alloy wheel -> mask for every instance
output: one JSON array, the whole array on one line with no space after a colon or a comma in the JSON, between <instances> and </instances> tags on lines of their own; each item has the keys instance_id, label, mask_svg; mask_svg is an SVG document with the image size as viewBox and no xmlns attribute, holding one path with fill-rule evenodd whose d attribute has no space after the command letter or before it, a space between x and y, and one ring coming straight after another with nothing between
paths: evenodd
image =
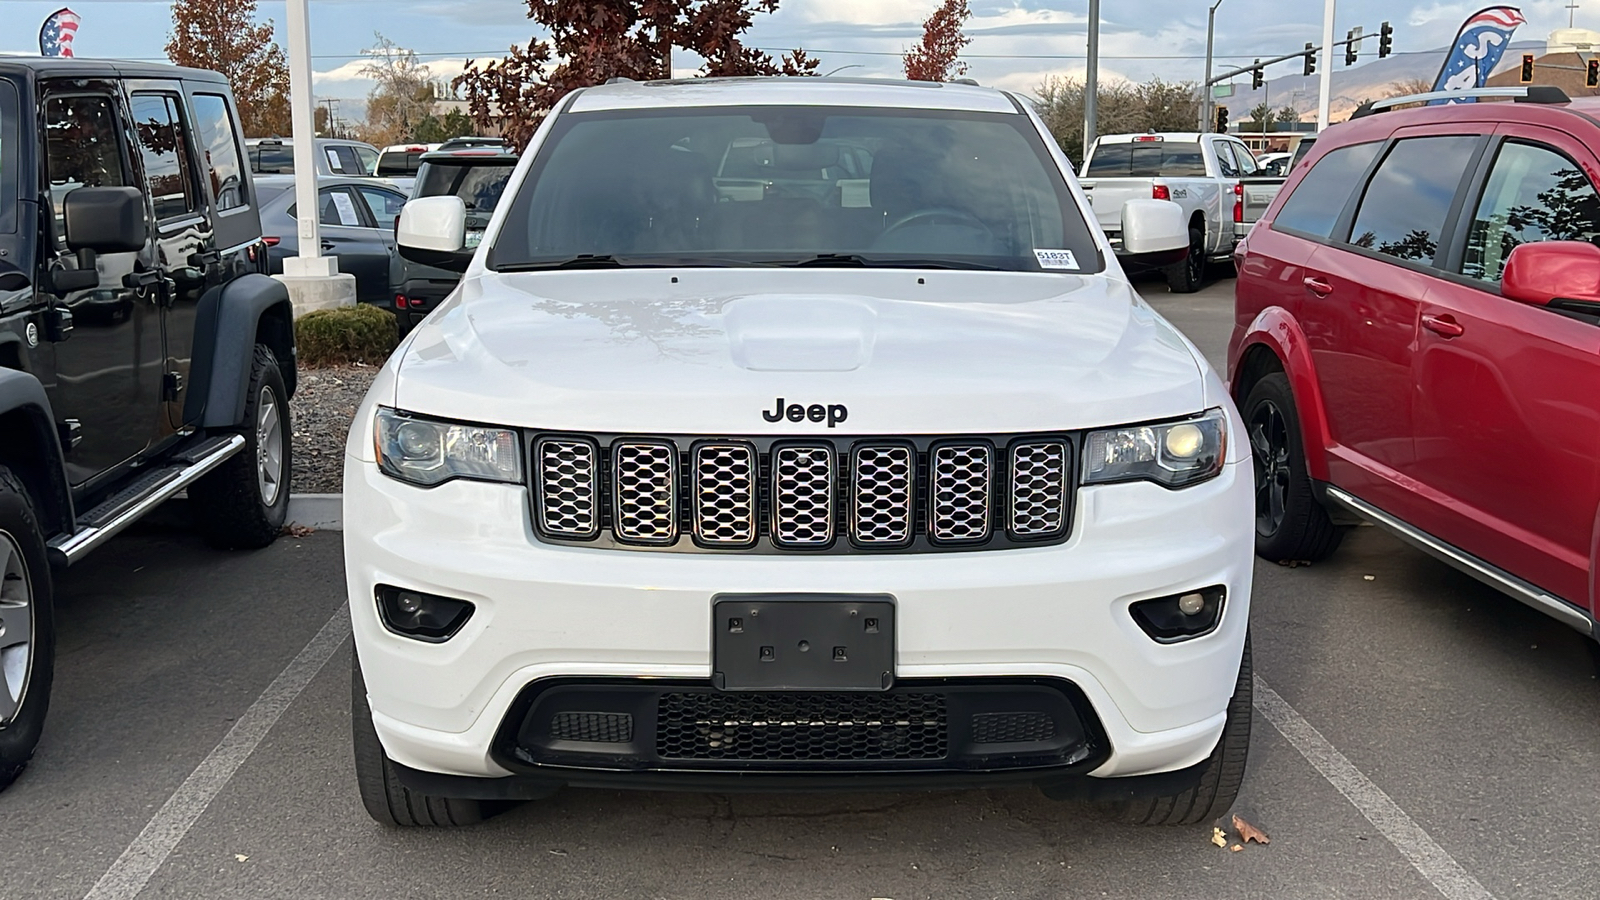
<instances>
[{"instance_id":1,"label":"alloy wheel","mask_svg":"<svg viewBox=\"0 0 1600 900\"><path fill-rule=\"evenodd\" d=\"M1291 476L1288 431L1283 413L1272 400L1262 400L1251 412L1248 426L1256 488L1256 528L1259 535L1268 536L1275 535L1285 519Z\"/></svg>"},{"instance_id":2,"label":"alloy wheel","mask_svg":"<svg viewBox=\"0 0 1600 900\"><path fill-rule=\"evenodd\" d=\"M31 583L22 549L10 533L0 530L0 726L14 719L24 700L30 674L33 636L33 611Z\"/></svg>"},{"instance_id":3,"label":"alloy wheel","mask_svg":"<svg viewBox=\"0 0 1600 900\"><path fill-rule=\"evenodd\" d=\"M274 506L281 490L284 477L284 428L275 395L268 386L262 385L259 396L256 447L258 483L261 499L265 506Z\"/></svg>"}]
</instances>

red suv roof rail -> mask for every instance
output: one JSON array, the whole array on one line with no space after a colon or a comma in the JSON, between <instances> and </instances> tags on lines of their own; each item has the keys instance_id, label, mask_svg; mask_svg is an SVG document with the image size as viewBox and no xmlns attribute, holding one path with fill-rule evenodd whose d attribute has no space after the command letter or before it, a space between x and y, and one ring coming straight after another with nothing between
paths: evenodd
<instances>
[{"instance_id":1,"label":"red suv roof rail","mask_svg":"<svg viewBox=\"0 0 1600 900\"><path fill-rule=\"evenodd\" d=\"M1388 98L1363 104L1350 116L1352 120L1388 110L1396 106L1440 100L1453 100L1495 98L1510 99L1514 102L1521 102L1552 105L1570 103L1570 98L1560 87L1546 85L1536 85L1524 87L1477 88L1460 91L1438 91Z\"/></svg>"}]
</instances>

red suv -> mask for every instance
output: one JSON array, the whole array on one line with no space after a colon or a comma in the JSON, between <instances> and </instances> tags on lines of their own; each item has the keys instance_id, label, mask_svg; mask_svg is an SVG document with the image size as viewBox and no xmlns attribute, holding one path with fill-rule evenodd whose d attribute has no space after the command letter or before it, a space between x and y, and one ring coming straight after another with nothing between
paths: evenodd
<instances>
[{"instance_id":1,"label":"red suv","mask_svg":"<svg viewBox=\"0 0 1600 900\"><path fill-rule=\"evenodd\" d=\"M1600 98L1570 101L1556 89L1482 91L1520 94L1516 103L1477 103L1366 113L1325 132L1237 252L1236 320L1229 347L1230 382L1253 444L1257 481L1257 552L1271 560L1314 560L1330 554L1339 542L1341 522L1370 521L1593 637L1596 633L1596 558L1600 548L1600 160Z\"/></svg>"}]
</instances>

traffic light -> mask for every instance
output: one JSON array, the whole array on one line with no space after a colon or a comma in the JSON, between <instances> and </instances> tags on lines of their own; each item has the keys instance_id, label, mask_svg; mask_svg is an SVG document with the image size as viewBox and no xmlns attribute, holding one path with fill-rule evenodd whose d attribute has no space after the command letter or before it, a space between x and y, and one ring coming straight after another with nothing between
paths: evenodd
<instances>
[{"instance_id":1,"label":"traffic light","mask_svg":"<svg viewBox=\"0 0 1600 900\"><path fill-rule=\"evenodd\" d=\"M1600 86L1600 59L1589 60L1587 64L1586 86L1592 88Z\"/></svg>"},{"instance_id":2,"label":"traffic light","mask_svg":"<svg viewBox=\"0 0 1600 900\"><path fill-rule=\"evenodd\" d=\"M1264 83L1264 71L1260 65L1260 60L1256 59L1257 67L1252 70L1252 90L1260 90Z\"/></svg>"},{"instance_id":3,"label":"traffic light","mask_svg":"<svg viewBox=\"0 0 1600 900\"><path fill-rule=\"evenodd\" d=\"M1316 70L1315 51L1314 45L1310 42L1306 42L1305 47L1306 51L1304 59L1303 76L1310 76L1314 74Z\"/></svg>"},{"instance_id":4,"label":"traffic light","mask_svg":"<svg viewBox=\"0 0 1600 900\"><path fill-rule=\"evenodd\" d=\"M1393 27L1386 21L1381 24L1379 36L1380 38L1378 48L1378 58L1385 58L1392 53L1392 45Z\"/></svg>"},{"instance_id":5,"label":"traffic light","mask_svg":"<svg viewBox=\"0 0 1600 900\"><path fill-rule=\"evenodd\" d=\"M1347 31L1347 39L1345 45L1345 53L1344 62L1347 67L1355 64L1358 58L1357 43L1354 30Z\"/></svg>"},{"instance_id":6,"label":"traffic light","mask_svg":"<svg viewBox=\"0 0 1600 900\"><path fill-rule=\"evenodd\" d=\"M1534 75L1534 55L1530 53L1525 53L1522 58L1522 62L1520 72L1520 81L1525 84L1533 81Z\"/></svg>"},{"instance_id":7,"label":"traffic light","mask_svg":"<svg viewBox=\"0 0 1600 900\"><path fill-rule=\"evenodd\" d=\"M1218 133L1226 133L1229 125L1229 112L1227 107L1219 105L1216 109L1215 131Z\"/></svg>"}]
</instances>

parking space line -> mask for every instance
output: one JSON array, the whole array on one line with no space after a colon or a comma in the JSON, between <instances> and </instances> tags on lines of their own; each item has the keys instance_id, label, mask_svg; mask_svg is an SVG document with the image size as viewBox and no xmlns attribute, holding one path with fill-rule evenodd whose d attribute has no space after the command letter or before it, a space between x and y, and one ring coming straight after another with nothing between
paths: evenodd
<instances>
[{"instance_id":1,"label":"parking space line","mask_svg":"<svg viewBox=\"0 0 1600 900\"><path fill-rule=\"evenodd\" d=\"M350 635L351 625L348 611L341 607L263 692L209 754L197 766L85 896L85 900L134 900L213 800L270 731L282 715Z\"/></svg>"},{"instance_id":2,"label":"parking space line","mask_svg":"<svg viewBox=\"0 0 1600 900\"><path fill-rule=\"evenodd\" d=\"M1358 769L1312 725L1258 676L1254 678L1254 706L1314 768L1355 806L1358 811L1448 900L1494 900L1494 896L1469 874L1381 789Z\"/></svg>"}]
</instances>

